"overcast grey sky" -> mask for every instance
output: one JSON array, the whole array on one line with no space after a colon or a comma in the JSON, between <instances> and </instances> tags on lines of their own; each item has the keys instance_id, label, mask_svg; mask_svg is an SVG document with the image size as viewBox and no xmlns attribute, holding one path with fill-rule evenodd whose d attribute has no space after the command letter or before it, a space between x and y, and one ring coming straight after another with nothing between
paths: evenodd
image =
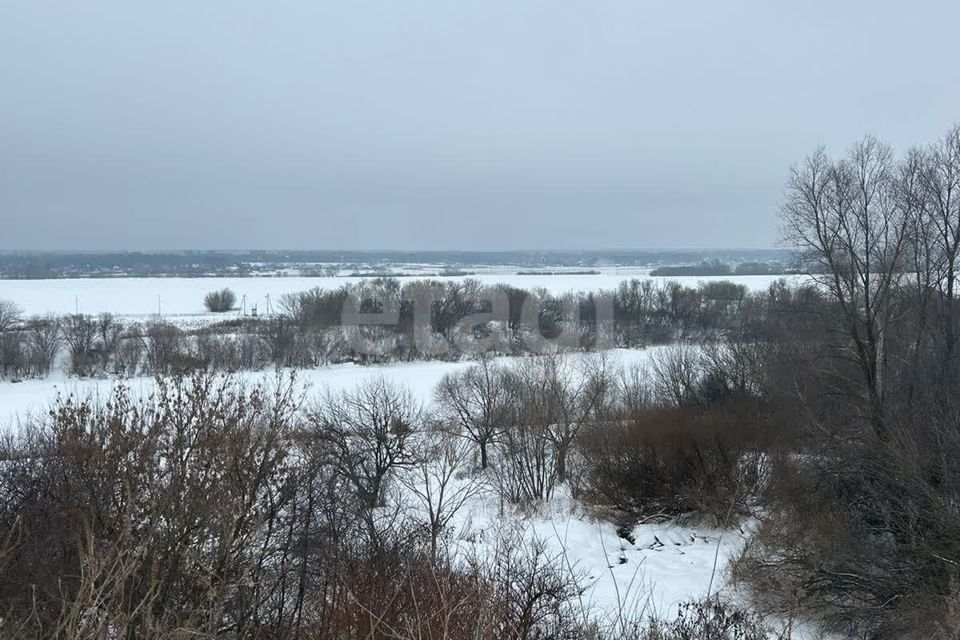
<instances>
[{"instance_id":1,"label":"overcast grey sky","mask_svg":"<svg viewBox=\"0 0 960 640\"><path fill-rule=\"evenodd\" d=\"M427 249L770 247L777 239L776 212L788 166L821 143L838 151L868 130L898 146L930 141L960 118L960 2L942 2L544 0L165 0L161 2L30 0L0 0L0 249L328 248Z\"/></svg>"}]
</instances>

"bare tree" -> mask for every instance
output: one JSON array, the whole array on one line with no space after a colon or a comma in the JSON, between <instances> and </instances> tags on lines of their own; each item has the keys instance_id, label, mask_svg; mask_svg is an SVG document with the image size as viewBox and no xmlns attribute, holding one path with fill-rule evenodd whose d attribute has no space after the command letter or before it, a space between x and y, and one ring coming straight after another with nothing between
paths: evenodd
<instances>
[{"instance_id":1,"label":"bare tree","mask_svg":"<svg viewBox=\"0 0 960 640\"><path fill-rule=\"evenodd\" d=\"M507 383L507 375L504 369L496 365L488 358L484 357L478 363L464 371L447 374L440 381L435 391L435 397L442 420L455 426L462 435L477 445L480 456L480 468L487 469L489 462L489 447L502 433L511 415L512 406L511 397L514 387Z\"/></svg>"},{"instance_id":2,"label":"bare tree","mask_svg":"<svg viewBox=\"0 0 960 640\"><path fill-rule=\"evenodd\" d=\"M937 246L938 240L930 220L931 214L926 176L928 164L926 151L915 148L909 150L898 171L897 180L897 193L908 220L908 243L906 256L915 277L911 279L914 289L917 326L913 348L912 367L917 370L924 344L929 340L931 332L929 328L942 268L942 255ZM912 398L914 381L910 380L908 393Z\"/></svg>"},{"instance_id":3,"label":"bare tree","mask_svg":"<svg viewBox=\"0 0 960 640\"><path fill-rule=\"evenodd\" d=\"M498 453L497 464L492 467L494 486L501 497L512 503L524 503L546 500L551 497L558 481L555 451L551 443L542 420L533 412L520 410L518 400L518 406L510 428L505 431L496 448Z\"/></svg>"},{"instance_id":4,"label":"bare tree","mask_svg":"<svg viewBox=\"0 0 960 640\"><path fill-rule=\"evenodd\" d=\"M123 331L123 326L111 313L103 313L97 319L96 353L99 359L99 366L104 371L116 371L115 362Z\"/></svg>"},{"instance_id":5,"label":"bare tree","mask_svg":"<svg viewBox=\"0 0 960 640\"><path fill-rule=\"evenodd\" d=\"M957 342L956 331L957 262L960 255L960 124L950 130L940 141L929 148L926 154L923 170L920 174L924 206L935 249L935 264L937 268L936 284L944 298L943 328L945 333L945 350L949 357L954 357Z\"/></svg>"},{"instance_id":6,"label":"bare tree","mask_svg":"<svg viewBox=\"0 0 960 640\"><path fill-rule=\"evenodd\" d=\"M139 327L129 327L121 337L115 359L115 368L118 373L122 375L136 375L144 356L145 344L143 337L141 336Z\"/></svg>"},{"instance_id":7,"label":"bare tree","mask_svg":"<svg viewBox=\"0 0 960 640\"><path fill-rule=\"evenodd\" d=\"M272 362L280 366L291 366L303 361L303 358L297 358L296 349L298 338L297 328L291 318L285 315L280 315L258 323L262 340Z\"/></svg>"},{"instance_id":8,"label":"bare tree","mask_svg":"<svg viewBox=\"0 0 960 640\"><path fill-rule=\"evenodd\" d=\"M701 405L707 406L715 402L736 399L741 400L760 397L767 385L764 366L767 356L766 346L759 341L724 339L702 345L699 352L699 365L702 370L697 399Z\"/></svg>"},{"instance_id":9,"label":"bare tree","mask_svg":"<svg viewBox=\"0 0 960 640\"><path fill-rule=\"evenodd\" d=\"M10 329L20 321L22 310L14 303L8 300L0 299L0 334L4 333Z\"/></svg>"},{"instance_id":10,"label":"bare tree","mask_svg":"<svg viewBox=\"0 0 960 640\"><path fill-rule=\"evenodd\" d=\"M567 478L569 453L579 431L597 410L613 397L613 381L611 375L611 364L606 354L596 354L575 359L570 355L552 354L528 359L517 371L520 393L520 413L527 422L539 424L554 450L557 480L563 481Z\"/></svg>"},{"instance_id":11,"label":"bare tree","mask_svg":"<svg viewBox=\"0 0 960 640\"><path fill-rule=\"evenodd\" d=\"M422 427L422 410L408 389L394 384L383 378L376 378L362 384L351 392L338 395L330 393L309 413L314 435L323 447L329 461L355 489L368 510L383 505L385 485L391 472L396 469L410 466L416 462L412 438Z\"/></svg>"},{"instance_id":12,"label":"bare tree","mask_svg":"<svg viewBox=\"0 0 960 640\"><path fill-rule=\"evenodd\" d=\"M25 359L24 352L24 339L20 332L13 330L20 321L21 311L19 307L10 301L6 300L0 300L0 377L9 375L18 376L24 372Z\"/></svg>"},{"instance_id":13,"label":"bare tree","mask_svg":"<svg viewBox=\"0 0 960 640\"><path fill-rule=\"evenodd\" d=\"M417 500L425 513L430 541L431 558L436 562L439 539L457 513L463 508L466 503L481 492L481 485L472 478L459 478L458 476L467 461L469 452L463 440L441 437L440 441L429 448L412 474L404 476L403 481L404 485Z\"/></svg>"},{"instance_id":14,"label":"bare tree","mask_svg":"<svg viewBox=\"0 0 960 640\"><path fill-rule=\"evenodd\" d=\"M148 325L146 329L147 342L146 347L146 358L147 366L155 373L167 373L183 351L183 331L175 325L159 321L155 321Z\"/></svg>"},{"instance_id":15,"label":"bare tree","mask_svg":"<svg viewBox=\"0 0 960 640\"><path fill-rule=\"evenodd\" d=\"M0 335L0 377L4 377L8 376L17 378L27 373L27 356L25 346L25 342L23 333L19 331L9 331Z\"/></svg>"},{"instance_id":16,"label":"bare tree","mask_svg":"<svg viewBox=\"0 0 960 640\"><path fill-rule=\"evenodd\" d=\"M38 374L44 376L49 374L61 346L61 328L59 318L53 315L49 315L44 318L35 318L31 320L28 326L31 358Z\"/></svg>"},{"instance_id":17,"label":"bare tree","mask_svg":"<svg viewBox=\"0 0 960 640\"><path fill-rule=\"evenodd\" d=\"M828 290L840 309L844 332L851 343L852 357L859 371L858 382L867 399L869 420L877 437L885 437L884 408L886 358L883 347L885 334L892 321L894 309L892 299L901 277L901 267L909 238L910 220L897 197L892 150L869 135L852 147L844 159L834 163L821 148L791 173L782 212L785 239L801 252L811 277Z\"/></svg>"},{"instance_id":18,"label":"bare tree","mask_svg":"<svg viewBox=\"0 0 960 640\"><path fill-rule=\"evenodd\" d=\"M229 311L233 309L236 302L236 295L230 288L225 288L221 290L208 293L204 299L204 304L208 311L216 313L221 313Z\"/></svg>"}]
</instances>

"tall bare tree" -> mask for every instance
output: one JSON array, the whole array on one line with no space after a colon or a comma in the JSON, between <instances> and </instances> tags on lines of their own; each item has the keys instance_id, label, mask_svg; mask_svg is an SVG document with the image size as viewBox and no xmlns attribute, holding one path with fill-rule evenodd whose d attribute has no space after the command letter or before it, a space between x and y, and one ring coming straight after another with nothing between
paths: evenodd
<instances>
[{"instance_id":1,"label":"tall bare tree","mask_svg":"<svg viewBox=\"0 0 960 640\"><path fill-rule=\"evenodd\" d=\"M957 261L960 254L960 124L950 130L943 138L928 149L923 169L920 174L923 191L925 208L934 245L937 271L936 282L944 299L944 315L942 324L945 334L945 352L950 357L954 357L957 339L956 332Z\"/></svg>"},{"instance_id":2,"label":"tall bare tree","mask_svg":"<svg viewBox=\"0 0 960 640\"><path fill-rule=\"evenodd\" d=\"M15 325L20 320L21 310L16 304L8 300L0 299L0 333L4 333Z\"/></svg>"},{"instance_id":3,"label":"tall bare tree","mask_svg":"<svg viewBox=\"0 0 960 640\"><path fill-rule=\"evenodd\" d=\"M884 410L884 372L887 364L882 342L895 314L892 299L901 278L901 268L909 236L910 220L896 195L894 159L889 146L868 135L851 148L842 160L832 161L822 147L791 171L782 212L785 239L801 252L810 276L828 291L839 306L844 336L849 340L853 360L859 372L855 382L867 398L867 416L877 437L885 437Z\"/></svg>"}]
</instances>

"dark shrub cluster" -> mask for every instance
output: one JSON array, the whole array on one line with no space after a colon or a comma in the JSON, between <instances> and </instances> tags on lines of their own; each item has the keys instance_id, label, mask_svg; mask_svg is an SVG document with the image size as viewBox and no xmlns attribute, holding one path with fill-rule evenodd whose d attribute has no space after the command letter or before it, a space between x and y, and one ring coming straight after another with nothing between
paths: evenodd
<instances>
[{"instance_id":1,"label":"dark shrub cluster","mask_svg":"<svg viewBox=\"0 0 960 640\"><path fill-rule=\"evenodd\" d=\"M222 313L233 310L236 304L236 295L230 288L225 288L220 290L208 293L204 298L204 305L208 311L215 313Z\"/></svg>"},{"instance_id":2,"label":"dark shrub cluster","mask_svg":"<svg viewBox=\"0 0 960 640\"><path fill-rule=\"evenodd\" d=\"M651 407L617 417L613 420L595 424L581 434L579 442L585 465L582 490L589 499L640 515L674 515L692 513L711 515L721 524L727 522L731 514L738 515L746 512L750 501L759 492L764 473L763 450L759 445L757 420L741 407L705 411L683 408Z\"/></svg>"}]
</instances>

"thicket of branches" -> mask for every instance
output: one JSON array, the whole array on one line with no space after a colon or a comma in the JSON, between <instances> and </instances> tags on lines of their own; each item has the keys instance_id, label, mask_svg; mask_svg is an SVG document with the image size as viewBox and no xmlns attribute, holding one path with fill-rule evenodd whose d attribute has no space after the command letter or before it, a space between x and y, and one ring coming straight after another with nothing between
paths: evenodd
<instances>
[{"instance_id":1,"label":"thicket of branches","mask_svg":"<svg viewBox=\"0 0 960 640\"><path fill-rule=\"evenodd\" d=\"M204 374L157 379L153 397L140 399L121 385L103 405L69 398L59 399L49 414L0 445L0 602L3 606L0 638L187 638L612 638L708 638L761 637L762 623L715 600L690 606L691 615L672 624L621 616L616 623L586 611L578 603L585 584L562 555L510 528L490 537L484 552L464 555L448 545L455 515L482 492L495 491L519 502L547 498L542 486L503 484L502 475L545 464L544 483L561 483L558 454L569 446L566 475L589 473L576 438L580 430L620 411L612 394L617 370L588 361L567 369L560 358L548 357L515 371L497 370L510 396L491 445L490 470L473 463L474 434L444 411L426 413L406 389L376 378L350 391L306 399L292 378L279 378L270 386L242 387L235 379ZM481 373L486 364L438 387L438 396ZM531 388L555 388L534 408L524 406ZM549 416L570 415L568 440ZM538 453L515 446L517 439L539 439Z\"/></svg>"},{"instance_id":2,"label":"thicket of branches","mask_svg":"<svg viewBox=\"0 0 960 640\"><path fill-rule=\"evenodd\" d=\"M543 290L527 291L501 285L489 288L469 279L463 282L416 281L402 285L396 279L382 278L329 290L317 289L285 297L282 312L270 317L230 319L199 329L185 329L159 319L145 323L124 323L110 314L54 316L23 319L14 303L4 302L4 325L0 325L0 378L15 379L45 376L60 359L68 372L79 376L117 374L166 374L204 369L220 371L255 370L270 366L307 367L346 361L364 363L434 359L454 360L479 355L523 355L557 350L555 345L545 341L563 335L562 349L588 351L610 346L639 347L682 340L707 341L756 322L774 301L777 291L749 293L744 286L725 282L709 282L694 287L637 280L626 281L614 292L555 295ZM352 324L350 305L358 306L361 313L383 313L384 309L396 311L379 324ZM508 301L499 318L491 318L491 298ZM609 307L613 318L598 321L597 308Z\"/></svg>"}]
</instances>

